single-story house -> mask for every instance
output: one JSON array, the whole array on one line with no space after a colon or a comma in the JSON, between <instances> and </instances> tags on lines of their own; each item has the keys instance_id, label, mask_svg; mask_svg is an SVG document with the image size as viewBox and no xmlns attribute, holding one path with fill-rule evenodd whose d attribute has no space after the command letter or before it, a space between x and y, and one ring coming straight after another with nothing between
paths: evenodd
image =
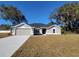
<instances>
[{"instance_id":1,"label":"single-story house","mask_svg":"<svg viewBox=\"0 0 79 59\"><path fill-rule=\"evenodd\" d=\"M12 31L11 31L13 35L36 35L49 34L59 34L57 35L61 34L61 28L58 26L49 26L43 25L45 26L41 25L43 26L34 25L30 25L23 22L24 23L21 23L17 25L12 27Z\"/></svg>"}]
</instances>

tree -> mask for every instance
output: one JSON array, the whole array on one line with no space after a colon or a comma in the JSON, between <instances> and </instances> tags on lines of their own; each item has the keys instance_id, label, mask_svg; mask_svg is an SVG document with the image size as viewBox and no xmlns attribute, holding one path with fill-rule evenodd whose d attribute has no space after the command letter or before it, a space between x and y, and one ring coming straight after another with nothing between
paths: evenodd
<instances>
[{"instance_id":1,"label":"tree","mask_svg":"<svg viewBox=\"0 0 79 59\"><path fill-rule=\"evenodd\" d=\"M51 26L54 24L51 22L50 22L46 25Z\"/></svg>"},{"instance_id":2,"label":"tree","mask_svg":"<svg viewBox=\"0 0 79 59\"><path fill-rule=\"evenodd\" d=\"M0 26L0 30L9 30L11 26L7 24L1 24Z\"/></svg>"},{"instance_id":3,"label":"tree","mask_svg":"<svg viewBox=\"0 0 79 59\"><path fill-rule=\"evenodd\" d=\"M55 13L51 13L49 16L50 19L54 19L53 18L57 19L57 21L62 21L62 22L64 25L67 31L68 30L75 31L79 26L79 3L75 2L69 2L71 3L67 3L62 6L61 7L57 9Z\"/></svg>"},{"instance_id":4,"label":"tree","mask_svg":"<svg viewBox=\"0 0 79 59\"><path fill-rule=\"evenodd\" d=\"M48 26L57 25L58 23L51 21L53 22L50 22L47 24Z\"/></svg>"},{"instance_id":5,"label":"tree","mask_svg":"<svg viewBox=\"0 0 79 59\"><path fill-rule=\"evenodd\" d=\"M24 21L27 23L27 19L25 17L21 12L21 11L17 9L17 8L13 6L1 5L0 8L0 15L2 19L3 17L3 19L11 21L13 25L15 25Z\"/></svg>"}]
</instances>

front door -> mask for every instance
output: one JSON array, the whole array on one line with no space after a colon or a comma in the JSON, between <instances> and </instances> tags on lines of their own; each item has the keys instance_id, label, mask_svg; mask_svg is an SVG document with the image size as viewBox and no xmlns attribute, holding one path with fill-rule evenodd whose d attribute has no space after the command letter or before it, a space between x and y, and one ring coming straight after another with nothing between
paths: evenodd
<instances>
[{"instance_id":1,"label":"front door","mask_svg":"<svg viewBox=\"0 0 79 59\"><path fill-rule=\"evenodd\" d=\"M46 33L46 29L42 29L42 33L45 34Z\"/></svg>"}]
</instances>

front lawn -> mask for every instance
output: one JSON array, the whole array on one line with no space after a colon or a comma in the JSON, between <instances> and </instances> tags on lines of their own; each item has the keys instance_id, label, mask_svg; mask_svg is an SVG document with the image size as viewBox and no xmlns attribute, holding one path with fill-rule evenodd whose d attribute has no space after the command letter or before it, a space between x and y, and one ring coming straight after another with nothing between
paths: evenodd
<instances>
[{"instance_id":1,"label":"front lawn","mask_svg":"<svg viewBox=\"0 0 79 59\"><path fill-rule=\"evenodd\" d=\"M0 33L0 38L2 38L7 37L11 35L10 33Z\"/></svg>"},{"instance_id":2,"label":"front lawn","mask_svg":"<svg viewBox=\"0 0 79 59\"><path fill-rule=\"evenodd\" d=\"M37 57L42 56L40 57L45 56L43 57L52 56L73 56L71 57L75 56L79 56L79 35L77 34L71 34L67 35L49 35L43 36L45 35L34 36L30 37L17 51L13 54L13 58L14 56L17 57L21 57L25 56L23 57L30 56L28 57L35 56L39 56Z\"/></svg>"}]
</instances>

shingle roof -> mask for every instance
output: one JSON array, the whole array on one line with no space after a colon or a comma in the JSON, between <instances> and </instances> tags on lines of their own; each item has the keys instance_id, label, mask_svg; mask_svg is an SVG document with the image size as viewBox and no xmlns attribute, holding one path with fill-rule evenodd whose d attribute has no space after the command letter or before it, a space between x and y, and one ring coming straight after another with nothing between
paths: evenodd
<instances>
[{"instance_id":1,"label":"shingle roof","mask_svg":"<svg viewBox=\"0 0 79 59\"><path fill-rule=\"evenodd\" d=\"M38 28L43 27L48 27L48 25L41 23L33 23L28 25L30 25L30 26Z\"/></svg>"}]
</instances>

